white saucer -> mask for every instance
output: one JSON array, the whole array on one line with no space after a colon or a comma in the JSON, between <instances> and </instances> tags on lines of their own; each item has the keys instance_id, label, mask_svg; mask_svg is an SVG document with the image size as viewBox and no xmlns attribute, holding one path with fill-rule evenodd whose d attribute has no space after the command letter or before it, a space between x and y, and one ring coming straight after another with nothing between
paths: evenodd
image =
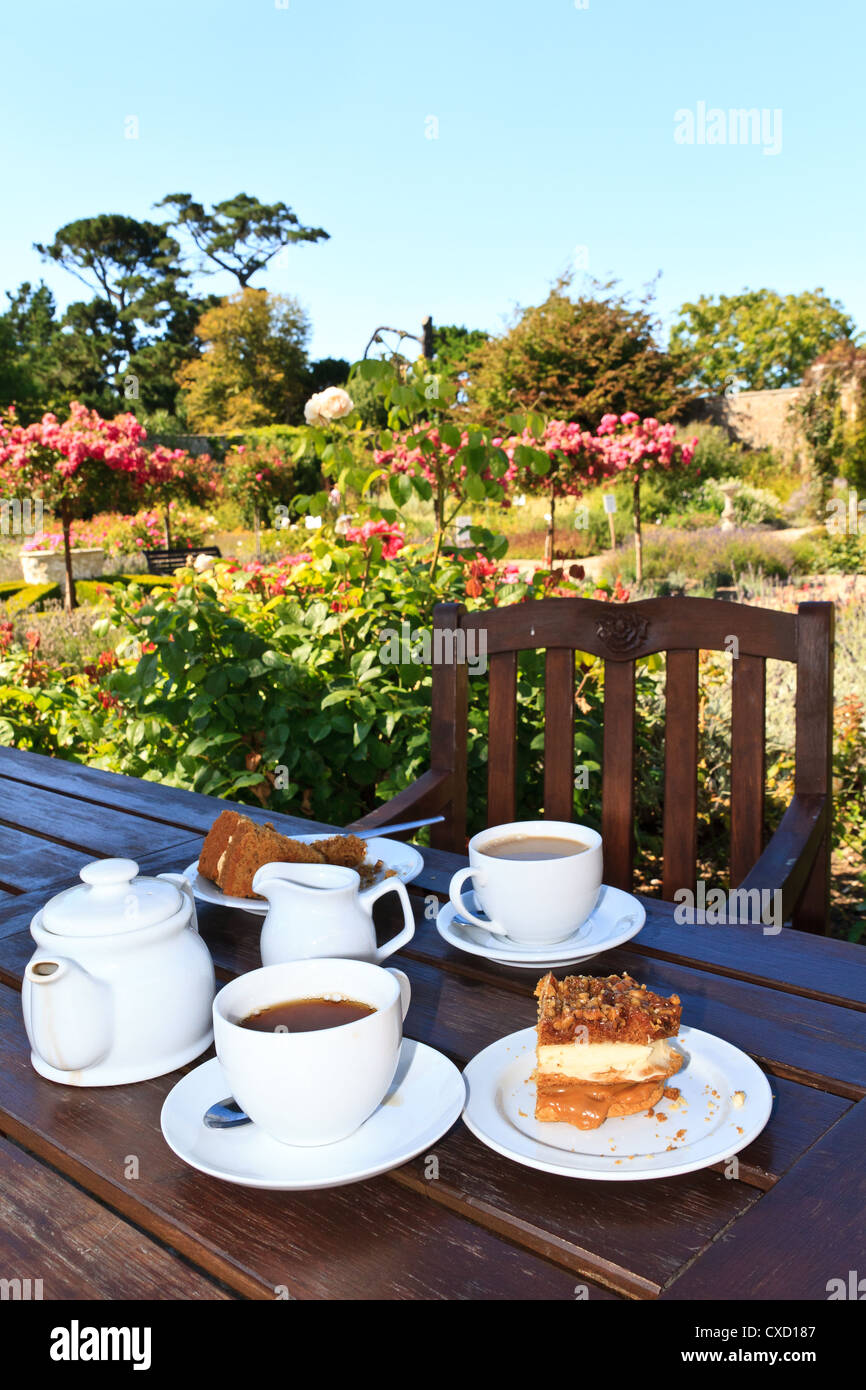
<instances>
[{"instance_id":1,"label":"white saucer","mask_svg":"<svg viewBox=\"0 0 866 1390\"><path fill-rule=\"evenodd\" d=\"M624 891L606 885L601 888L597 903L589 918L566 940L551 945L521 944L491 933L462 919L449 901L437 914L436 927L443 939L461 951L486 958L498 964L535 969L584 961L603 951L609 950L634 937L641 929L645 921L645 910L637 899ZM463 898L475 915L484 916L471 892Z\"/></svg>"},{"instance_id":2,"label":"white saucer","mask_svg":"<svg viewBox=\"0 0 866 1390\"><path fill-rule=\"evenodd\" d=\"M623 1181L652 1179L687 1173L724 1161L753 1141L766 1124L773 1105L768 1078L746 1054L714 1035L684 1025L674 1041L687 1059L668 1084L681 1092L681 1104L661 1099L652 1118L646 1113L607 1120L597 1129L585 1132L565 1123L541 1123L534 1119L536 1090L532 1075L535 1065L536 1028L532 1027L507 1036L478 1054L463 1071L469 1096L463 1118L469 1129L487 1146L520 1164L559 1175L586 1179ZM744 1096L738 1108L733 1098L738 1091Z\"/></svg>"},{"instance_id":3,"label":"white saucer","mask_svg":"<svg viewBox=\"0 0 866 1390\"><path fill-rule=\"evenodd\" d=\"M382 1104L355 1134L338 1143L317 1147L284 1146L251 1124L223 1130L206 1128L202 1118L209 1106L232 1093L218 1059L212 1058L183 1077L166 1097L161 1114L162 1133L170 1148L187 1164L209 1175L244 1186L276 1190L308 1190L341 1186L368 1178L399 1166L437 1142L459 1117L465 1101L465 1086L459 1070L442 1054L420 1042L404 1039L395 1079Z\"/></svg>"},{"instance_id":4,"label":"white saucer","mask_svg":"<svg viewBox=\"0 0 866 1390\"><path fill-rule=\"evenodd\" d=\"M385 868L394 870L396 876L406 883L410 882L421 872L424 863L422 855L414 846L383 837L368 839L368 859L374 863L381 859ZM198 862L194 861L183 872L192 887L195 897L202 901L264 915L268 912L269 904L263 899L242 898L225 894L209 879L198 873ZM309 844L332 837L326 832L299 835L291 837L302 843Z\"/></svg>"}]
</instances>

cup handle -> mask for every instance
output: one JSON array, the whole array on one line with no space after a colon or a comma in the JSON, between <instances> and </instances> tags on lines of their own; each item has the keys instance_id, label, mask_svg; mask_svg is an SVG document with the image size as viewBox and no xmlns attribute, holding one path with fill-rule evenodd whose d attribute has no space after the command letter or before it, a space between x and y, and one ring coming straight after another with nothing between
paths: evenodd
<instances>
[{"instance_id":1,"label":"cup handle","mask_svg":"<svg viewBox=\"0 0 866 1390\"><path fill-rule=\"evenodd\" d=\"M411 998L411 986L408 977L401 971L393 967L386 967L387 971L395 977L400 988L401 998L402 1019L405 1021Z\"/></svg>"},{"instance_id":2,"label":"cup handle","mask_svg":"<svg viewBox=\"0 0 866 1390\"><path fill-rule=\"evenodd\" d=\"M456 872L451 880L449 891L450 900L455 910L461 918L495 935L506 935L506 929L495 921L482 920L467 910L459 894L459 890L468 878L475 876L478 881L483 882L484 876L482 871L472 866L469 866Z\"/></svg>"},{"instance_id":3,"label":"cup handle","mask_svg":"<svg viewBox=\"0 0 866 1390\"><path fill-rule=\"evenodd\" d=\"M410 941L415 934L415 923L411 905L405 885L399 878L392 876L372 888L365 891L359 895L359 901L372 920L372 907L374 902L389 892L395 891L400 899L403 910L404 926L401 932L382 946L376 948L376 963L380 963Z\"/></svg>"}]
</instances>

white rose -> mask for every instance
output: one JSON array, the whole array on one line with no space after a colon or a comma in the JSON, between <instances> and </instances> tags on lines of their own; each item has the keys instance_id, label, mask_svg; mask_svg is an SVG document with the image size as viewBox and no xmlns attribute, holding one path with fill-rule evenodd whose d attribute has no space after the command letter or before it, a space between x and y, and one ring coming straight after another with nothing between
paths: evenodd
<instances>
[{"instance_id":1,"label":"white rose","mask_svg":"<svg viewBox=\"0 0 866 1390\"><path fill-rule=\"evenodd\" d=\"M331 387L322 392L314 394L305 405L305 419L308 424L316 426L324 426L335 420L343 418L349 414L354 407L353 402L347 392L341 388Z\"/></svg>"},{"instance_id":2,"label":"white rose","mask_svg":"<svg viewBox=\"0 0 866 1390\"><path fill-rule=\"evenodd\" d=\"M193 567L200 573L212 568L214 563L214 557L203 553L199 553L193 562Z\"/></svg>"}]
</instances>

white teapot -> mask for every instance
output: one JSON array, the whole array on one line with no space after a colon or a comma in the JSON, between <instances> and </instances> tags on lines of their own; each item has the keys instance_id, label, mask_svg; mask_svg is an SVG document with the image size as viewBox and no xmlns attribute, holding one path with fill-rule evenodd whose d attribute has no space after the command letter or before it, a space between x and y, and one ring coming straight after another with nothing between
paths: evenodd
<instances>
[{"instance_id":1,"label":"white teapot","mask_svg":"<svg viewBox=\"0 0 866 1390\"><path fill-rule=\"evenodd\" d=\"M172 874L138 878L138 866L133 860L114 858L89 863L79 872L83 882L54 896L33 918L30 929L38 948L25 969L22 993L23 1013L34 1069L46 1078L69 1085L94 1086L132 1083L168 1073L199 1056L212 1042L212 1002L215 990L214 967L207 947L198 934L194 895L186 878Z\"/></svg>"},{"instance_id":2,"label":"white teapot","mask_svg":"<svg viewBox=\"0 0 866 1390\"><path fill-rule=\"evenodd\" d=\"M375 886L360 892L360 875L352 868L332 865L273 862L260 867L253 878L253 890L268 899L269 908L262 930L260 946L263 966L310 958L338 957L378 964L412 939L415 929L414 916L405 886L397 876L388 877ZM377 945L372 913L374 902L390 891L397 893L402 908L404 925L401 932L382 946Z\"/></svg>"}]
</instances>

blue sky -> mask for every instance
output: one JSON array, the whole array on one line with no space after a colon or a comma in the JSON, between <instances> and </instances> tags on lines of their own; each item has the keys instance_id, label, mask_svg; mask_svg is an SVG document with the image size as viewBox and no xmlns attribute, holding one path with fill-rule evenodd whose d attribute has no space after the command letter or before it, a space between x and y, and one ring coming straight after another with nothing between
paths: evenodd
<instances>
[{"instance_id":1,"label":"blue sky","mask_svg":"<svg viewBox=\"0 0 866 1390\"><path fill-rule=\"evenodd\" d=\"M784 293L823 286L866 328L864 128L862 78L866 9L858 0L735 0L697 5L691 0L534 0L365 0L145 0L137 4L103 0L43 0L6 8L0 27L3 156L0 289L45 277L62 304L81 296L77 282L59 267L44 267L31 247L69 220L107 210L145 217L164 194L183 190L208 203L241 191L291 204L303 222L329 230L330 242L289 249L255 285L299 297L313 320L312 355L358 356L378 323L416 328L424 314L497 332L517 304L538 303L556 275L575 263L636 292L661 269L658 306L668 323L681 302L699 295L767 286ZM761 144L676 143L674 113L705 108L781 111L781 151L766 155ZM229 277L214 277L208 287L225 294L234 287ZM139 139L123 138L128 116L138 117Z\"/></svg>"}]
</instances>

